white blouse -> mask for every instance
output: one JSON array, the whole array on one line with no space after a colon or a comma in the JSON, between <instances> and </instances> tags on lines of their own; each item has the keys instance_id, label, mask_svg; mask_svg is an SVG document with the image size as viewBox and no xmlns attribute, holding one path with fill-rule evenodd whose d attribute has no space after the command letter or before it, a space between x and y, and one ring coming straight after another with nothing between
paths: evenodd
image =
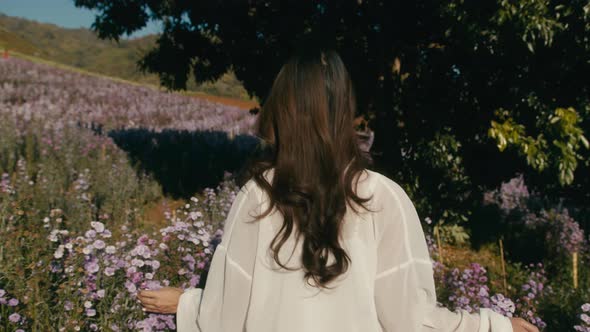
<instances>
[{"instance_id":1,"label":"white blouse","mask_svg":"<svg viewBox=\"0 0 590 332\"><path fill-rule=\"evenodd\" d=\"M180 297L176 319L178 332L331 332L411 332L415 331L448 332L513 332L509 318L484 307L474 314L461 309L453 311L437 305L432 264L418 214L408 195L396 182L377 172L366 169L360 176L356 193L361 197L375 196L367 204L374 213L358 208L358 215L348 206L343 227L341 244L351 258L350 268L333 283L328 285L334 289L328 290L308 286L302 270L290 271L280 268L271 256L270 243L282 224L282 217L276 208L266 217L257 222L249 223L251 216L266 211L269 199L265 192L251 178L238 192L226 220L222 240L215 250L204 289L196 288L187 289ZM280 250L281 262L290 267L301 267L300 258L303 239L295 246L294 232ZM273 169L269 169L264 175L268 181L272 181ZM329 262L334 262L331 254Z\"/></svg>"}]
</instances>

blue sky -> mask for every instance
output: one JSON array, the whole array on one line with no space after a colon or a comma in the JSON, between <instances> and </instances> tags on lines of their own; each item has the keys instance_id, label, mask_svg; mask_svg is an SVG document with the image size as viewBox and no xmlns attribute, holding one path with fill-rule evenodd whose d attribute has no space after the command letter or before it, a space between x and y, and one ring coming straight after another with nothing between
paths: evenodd
<instances>
[{"instance_id":1,"label":"blue sky","mask_svg":"<svg viewBox=\"0 0 590 332\"><path fill-rule=\"evenodd\" d=\"M74 0L0 0L0 13L12 16L22 17L33 20L46 23L52 23L64 27L71 28L90 27L94 20L94 13L90 10L74 7ZM136 37L158 32L160 27L157 23L150 22L147 27L134 33L131 37Z\"/></svg>"}]
</instances>

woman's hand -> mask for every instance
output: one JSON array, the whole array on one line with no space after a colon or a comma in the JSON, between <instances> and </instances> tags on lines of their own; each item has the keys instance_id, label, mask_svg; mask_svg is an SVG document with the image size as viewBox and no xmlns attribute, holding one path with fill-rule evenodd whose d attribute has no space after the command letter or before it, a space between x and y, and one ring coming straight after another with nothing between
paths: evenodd
<instances>
[{"instance_id":1,"label":"woman's hand","mask_svg":"<svg viewBox=\"0 0 590 332\"><path fill-rule=\"evenodd\" d=\"M177 311L178 302L180 297L184 291L181 288L167 287L155 290L141 290L137 296L139 303L143 306L142 310L149 312L164 314L175 314Z\"/></svg>"},{"instance_id":2,"label":"woman's hand","mask_svg":"<svg viewBox=\"0 0 590 332\"><path fill-rule=\"evenodd\" d=\"M510 318L512 324L513 332L539 332L539 329L535 326L527 321L521 318Z\"/></svg>"}]
</instances>

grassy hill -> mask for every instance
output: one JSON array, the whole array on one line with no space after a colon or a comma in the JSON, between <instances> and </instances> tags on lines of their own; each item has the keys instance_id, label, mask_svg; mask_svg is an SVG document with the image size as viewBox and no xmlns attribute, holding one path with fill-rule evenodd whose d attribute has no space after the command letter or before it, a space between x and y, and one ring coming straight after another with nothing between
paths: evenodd
<instances>
[{"instance_id":1,"label":"grassy hill","mask_svg":"<svg viewBox=\"0 0 590 332\"><path fill-rule=\"evenodd\" d=\"M53 24L41 23L21 18L7 16L0 13L0 49L6 49L94 72L137 82L158 85L159 81L157 75L141 73L136 65L141 56L156 44L157 35L153 35L117 42L99 39L92 31L83 28L73 29L63 28ZM233 73L227 73L216 82L198 85L194 81L190 81L188 86L190 91L197 91L220 96L232 97L242 99L249 99L245 90Z\"/></svg>"}]
</instances>

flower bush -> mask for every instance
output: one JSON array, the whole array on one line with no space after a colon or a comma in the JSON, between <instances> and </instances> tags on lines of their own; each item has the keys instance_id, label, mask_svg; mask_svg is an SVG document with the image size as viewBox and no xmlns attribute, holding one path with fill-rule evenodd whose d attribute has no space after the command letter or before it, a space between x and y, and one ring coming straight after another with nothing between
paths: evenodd
<instances>
[{"instance_id":1,"label":"flower bush","mask_svg":"<svg viewBox=\"0 0 590 332\"><path fill-rule=\"evenodd\" d=\"M22 307L21 303L18 299L11 296L5 290L0 288L0 327L3 327L8 330L9 329L16 332L24 332L27 327L27 318L23 315L19 313L19 307Z\"/></svg>"},{"instance_id":2,"label":"flower bush","mask_svg":"<svg viewBox=\"0 0 590 332\"><path fill-rule=\"evenodd\" d=\"M104 224L109 222L107 215L99 221L91 221L87 230L81 235L74 236L65 230L54 228L49 232L48 239L56 244L50 267L52 273L56 275L56 283L60 285L56 295L60 300L63 321L61 325L62 330L78 329L95 331L105 329L120 331L125 330L160 331L176 329L174 316L150 313L144 314L133 300L140 289L156 289L167 286L186 288L199 286L201 274L208 268L209 261L222 234L222 230L213 228L213 223L199 211L207 209L226 214L231 206L224 200L235 196L236 189L230 180L218 187L219 193L210 192L207 201L202 202L195 197L178 209L166 214L169 225L150 235L130 231L128 225L122 225L121 230L125 232L122 240L114 241L111 232ZM49 225L57 225L50 218ZM59 211L52 215L59 218ZM77 311L73 308L85 308ZM225 199L212 198L219 196Z\"/></svg>"},{"instance_id":3,"label":"flower bush","mask_svg":"<svg viewBox=\"0 0 590 332\"><path fill-rule=\"evenodd\" d=\"M579 315L580 321L581 321L579 325L575 325L574 328L576 331L585 332L590 332L590 303L586 303L581 306L581 311L583 312Z\"/></svg>"},{"instance_id":4,"label":"flower bush","mask_svg":"<svg viewBox=\"0 0 590 332\"><path fill-rule=\"evenodd\" d=\"M524 318L541 329L545 328L547 325L539 315L537 311L544 296L553 292L551 286L545 287L547 280L542 262L537 264L529 264L526 268L526 270L529 274L528 279L521 287L519 296L516 301L516 307L520 317Z\"/></svg>"}]
</instances>

